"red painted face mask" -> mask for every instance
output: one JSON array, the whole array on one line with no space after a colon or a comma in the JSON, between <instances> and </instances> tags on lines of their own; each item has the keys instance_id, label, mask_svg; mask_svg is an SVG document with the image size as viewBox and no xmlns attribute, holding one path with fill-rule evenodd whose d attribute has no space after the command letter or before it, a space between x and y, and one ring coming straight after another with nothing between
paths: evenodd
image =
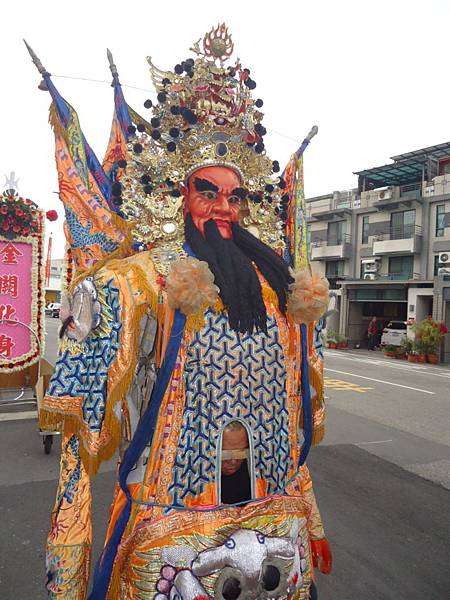
<instances>
[{"instance_id":1,"label":"red painted face mask","mask_svg":"<svg viewBox=\"0 0 450 600\"><path fill-rule=\"evenodd\" d=\"M225 239L231 239L232 235L231 224L239 220L241 184L238 174L230 168L218 166L211 166L198 169L189 178L188 187L183 189L185 198L184 215L190 212L193 222L204 237L204 224L209 220L214 220L221 235Z\"/></svg>"}]
</instances>

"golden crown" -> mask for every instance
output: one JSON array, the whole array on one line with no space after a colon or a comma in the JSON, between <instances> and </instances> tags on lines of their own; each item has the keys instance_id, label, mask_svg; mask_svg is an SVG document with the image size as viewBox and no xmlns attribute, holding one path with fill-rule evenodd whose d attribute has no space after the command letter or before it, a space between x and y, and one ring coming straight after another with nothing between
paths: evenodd
<instances>
[{"instance_id":1,"label":"golden crown","mask_svg":"<svg viewBox=\"0 0 450 600\"><path fill-rule=\"evenodd\" d=\"M263 137L267 131L262 124L263 113L259 110L263 104L262 100L252 98L251 92L256 86L248 68L244 70L238 58L230 67L225 65L233 52L233 42L226 26L222 23L204 36L201 50L199 39L191 49L197 58L189 58L176 65L173 71L162 71L155 66L150 57L147 58L158 101L155 105L148 99L144 105L152 110L151 120L136 118L137 130L132 126L133 137L129 145L131 159L122 180L122 210L128 219L134 221L134 238L149 248L161 240L169 242L176 239L182 226L182 206L179 189L196 170L204 166L219 165L234 169L239 174L248 202L243 204L242 223L250 228L264 241L274 247L281 247L280 199L283 195L283 181L278 177L279 165L266 155Z\"/></svg>"}]
</instances>

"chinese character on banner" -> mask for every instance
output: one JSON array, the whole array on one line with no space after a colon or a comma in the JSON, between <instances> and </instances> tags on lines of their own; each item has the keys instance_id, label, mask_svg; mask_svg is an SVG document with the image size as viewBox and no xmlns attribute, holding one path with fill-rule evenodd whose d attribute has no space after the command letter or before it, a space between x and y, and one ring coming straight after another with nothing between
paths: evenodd
<instances>
[{"instance_id":1,"label":"chinese character on banner","mask_svg":"<svg viewBox=\"0 0 450 600\"><path fill-rule=\"evenodd\" d=\"M32 201L10 193L0 193L0 388L7 386L11 380L3 375L23 371L41 359L44 348L44 335L43 308L45 304L45 290L43 282L43 262L44 212Z\"/></svg>"},{"instance_id":2,"label":"chinese character on banner","mask_svg":"<svg viewBox=\"0 0 450 600\"><path fill-rule=\"evenodd\" d=\"M5 358L11 358L11 355L12 349L15 345L11 337L3 334L0 334L0 356L4 357Z\"/></svg>"},{"instance_id":3,"label":"chinese character on banner","mask_svg":"<svg viewBox=\"0 0 450 600\"><path fill-rule=\"evenodd\" d=\"M22 256L22 252L19 251L14 244L8 242L0 252L0 255L3 255L2 263L8 265L14 265L18 264L17 257Z\"/></svg>"},{"instance_id":4,"label":"chinese character on banner","mask_svg":"<svg viewBox=\"0 0 450 600\"><path fill-rule=\"evenodd\" d=\"M8 274L6 275L0 275L0 295L8 295L13 298L17 298L18 294L18 279L17 275Z\"/></svg>"},{"instance_id":5,"label":"chinese character on banner","mask_svg":"<svg viewBox=\"0 0 450 600\"><path fill-rule=\"evenodd\" d=\"M10 304L0 304L0 321L17 321L16 314L16 308L14 307Z\"/></svg>"}]
</instances>

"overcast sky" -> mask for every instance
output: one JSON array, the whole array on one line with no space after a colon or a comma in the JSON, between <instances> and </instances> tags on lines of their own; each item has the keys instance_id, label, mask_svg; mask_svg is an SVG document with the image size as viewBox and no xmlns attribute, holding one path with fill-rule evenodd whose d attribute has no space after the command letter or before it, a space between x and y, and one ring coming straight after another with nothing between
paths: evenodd
<instances>
[{"instance_id":1,"label":"overcast sky","mask_svg":"<svg viewBox=\"0 0 450 600\"><path fill-rule=\"evenodd\" d=\"M264 123L269 132L265 142L270 156L284 164L313 124L319 125L319 133L305 153L305 189L308 197L357 186L355 171L387 163L390 156L450 140L450 77L449 58L450 0L383 0L265 1L148 1L84 0L59 2L18 0L1 3L1 47L0 176L14 170L19 178L19 192L46 209L57 208L61 219L47 226L54 236L53 258L63 255L62 209L57 196L57 179L53 155L53 135L48 124L49 94L36 89L40 79L21 40L25 38L41 59L63 97L77 109L84 134L101 161L106 147L113 110L113 97L105 48L112 50L127 100L142 115L149 114L143 106L144 99L154 96L145 56L152 55L155 65L167 70L191 55L187 48L216 23L226 21L235 43L235 52L257 83L256 96L264 99ZM75 80L59 76L100 80L106 83Z\"/></svg>"}]
</instances>

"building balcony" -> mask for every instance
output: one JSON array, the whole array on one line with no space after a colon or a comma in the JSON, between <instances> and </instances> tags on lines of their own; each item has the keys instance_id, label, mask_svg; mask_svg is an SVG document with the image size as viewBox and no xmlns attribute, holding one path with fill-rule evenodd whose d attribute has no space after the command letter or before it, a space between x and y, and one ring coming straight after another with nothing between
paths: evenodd
<instances>
[{"instance_id":1,"label":"building balcony","mask_svg":"<svg viewBox=\"0 0 450 600\"><path fill-rule=\"evenodd\" d=\"M309 222L314 221L327 221L331 220L342 219L351 214L354 207L354 200L349 197L347 198L327 198L316 203L307 204L307 219Z\"/></svg>"},{"instance_id":2,"label":"building balcony","mask_svg":"<svg viewBox=\"0 0 450 600\"><path fill-rule=\"evenodd\" d=\"M384 273L379 274L377 280L380 281L402 281L419 280L421 277L420 273L415 273L408 272L404 273Z\"/></svg>"},{"instance_id":3,"label":"building balcony","mask_svg":"<svg viewBox=\"0 0 450 600\"><path fill-rule=\"evenodd\" d=\"M418 203L422 202L422 183L414 183L393 187L379 192L379 199L373 203L373 206L377 208L379 211L396 210L402 207L410 207L414 202Z\"/></svg>"},{"instance_id":4,"label":"building balcony","mask_svg":"<svg viewBox=\"0 0 450 600\"><path fill-rule=\"evenodd\" d=\"M312 242L311 247L311 260L321 260L342 259L346 259L350 257L352 249L352 247L349 234L343 234L337 238L329 238L326 240Z\"/></svg>"},{"instance_id":5,"label":"building balcony","mask_svg":"<svg viewBox=\"0 0 450 600\"><path fill-rule=\"evenodd\" d=\"M393 282L402 282L418 280L423 279L420 273L411 272L407 271L402 273L395 272L387 273L366 273L362 278L353 279L351 283L362 283L366 284L371 283L377 284ZM340 278L341 280L347 278Z\"/></svg>"},{"instance_id":6,"label":"building balcony","mask_svg":"<svg viewBox=\"0 0 450 600\"><path fill-rule=\"evenodd\" d=\"M373 255L418 254L421 252L422 244L422 230L420 226L414 225L407 225L400 227L394 227L389 229L386 233L375 235L373 243Z\"/></svg>"}]
</instances>

